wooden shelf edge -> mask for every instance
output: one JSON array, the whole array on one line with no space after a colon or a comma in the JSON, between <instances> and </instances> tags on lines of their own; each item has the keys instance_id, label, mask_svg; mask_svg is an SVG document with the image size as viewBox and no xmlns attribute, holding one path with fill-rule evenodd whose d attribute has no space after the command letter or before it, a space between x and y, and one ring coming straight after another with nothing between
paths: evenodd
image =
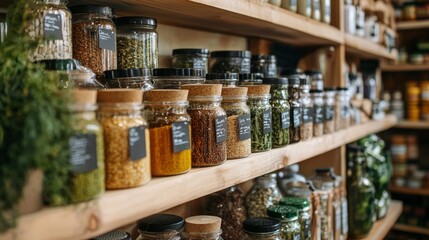
<instances>
[{"instance_id":1,"label":"wooden shelf edge","mask_svg":"<svg viewBox=\"0 0 429 240\"><path fill-rule=\"evenodd\" d=\"M31 239L35 236L45 240L87 239L135 221L143 217L160 212L181 204L270 172L292 164L298 163L359 139L372 133L382 131L396 125L396 118L392 114L381 120L372 121L330 134L319 137L303 142L261 153L253 154L247 158L238 160L230 160L220 166L196 169L192 169L189 173L177 176L159 178L155 178L146 185L132 189L109 191L96 200L86 203L70 206L54 208L45 208L38 212L22 216L18 222L18 227L4 235L0 235L1 240L8 240L15 236L19 239Z\"/></svg>"},{"instance_id":2,"label":"wooden shelf edge","mask_svg":"<svg viewBox=\"0 0 429 240\"><path fill-rule=\"evenodd\" d=\"M401 72L422 71L429 71L429 64L393 64L389 65L385 64L380 66L383 72Z\"/></svg>"},{"instance_id":3,"label":"wooden shelf edge","mask_svg":"<svg viewBox=\"0 0 429 240\"><path fill-rule=\"evenodd\" d=\"M429 20L418 20L416 21L408 21L398 22L397 25L397 30L409 30L420 29L429 28Z\"/></svg>"},{"instance_id":4,"label":"wooden shelf edge","mask_svg":"<svg viewBox=\"0 0 429 240\"><path fill-rule=\"evenodd\" d=\"M397 51L390 52L384 47L368 40L363 38L345 33L345 39L346 51L351 54L364 58L374 58L381 59L396 60L397 56Z\"/></svg>"},{"instance_id":5,"label":"wooden shelf edge","mask_svg":"<svg viewBox=\"0 0 429 240\"><path fill-rule=\"evenodd\" d=\"M421 227L407 225L405 224L395 224L393 228L394 229L400 231L412 233L415 233L425 235L429 235L429 229Z\"/></svg>"},{"instance_id":6,"label":"wooden shelf edge","mask_svg":"<svg viewBox=\"0 0 429 240\"><path fill-rule=\"evenodd\" d=\"M405 187L400 187L392 185L389 187L389 191L393 193L406 194L411 195L428 196L429 196L429 189L425 189L423 188L416 189Z\"/></svg>"},{"instance_id":7,"label":"wooden shelf edge","mask_svg":"<svg viewBox=\"0 0 429 240\"><path fill-rule=\"evenodd\" d=\"M393 127L397 128L408 129L429 129L429 121L412 121L402 120L404 121L400 121Z\"/></svg>"}]
</instances>

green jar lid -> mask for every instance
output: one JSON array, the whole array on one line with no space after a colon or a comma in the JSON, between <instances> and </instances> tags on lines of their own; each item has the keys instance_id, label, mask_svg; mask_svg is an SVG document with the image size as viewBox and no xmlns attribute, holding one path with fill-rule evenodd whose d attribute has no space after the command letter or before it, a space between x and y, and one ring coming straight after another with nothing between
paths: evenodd
<instances>
[{"instance_id":1,"label":"green jar lid","mask_svg":"<svg viewBox=\"0 0 429 240\"><path fill-rule=\"evenodd\" d=\"M287 206L291 206L296 208L300 210L303 210L310 207L310 202L308 199L295 197L286 197L282 199L281 199L279 203L281 205Z\"/></svg>"},{"instance_id":2,"label":"green jar lid","mask_svg":"<svg viewBox=\"0 0 429 240\"><path fill-rule=\"evenodd\" d=\"M294 207L290 206L280 205L272 205L267 209L267 213L269 217L284 219L294 219L298 217L298 209Z\"/></svg>"}]
</instances>

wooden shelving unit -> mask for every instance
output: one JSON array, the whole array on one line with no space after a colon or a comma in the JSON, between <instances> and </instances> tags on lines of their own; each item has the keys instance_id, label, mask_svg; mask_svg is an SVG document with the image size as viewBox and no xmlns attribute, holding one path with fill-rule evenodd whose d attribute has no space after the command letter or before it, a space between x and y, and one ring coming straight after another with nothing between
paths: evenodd
<instances>
[{"instance_id":1,"label":"wooden shelving unit","mask_svg":"<svg viewBox=\"0 0 429 240\"><path fill-rule=\"evenodd\" d=\"M390 60L395 60L397 57L397 51L390 52L384 47L368 40L360 37L349 34L345 34L345 44L347 52L360 57L365 58L384 58Z\"/></svg>"},{"instance_id":2,"label":"wooden shelving unit","mask_svg":"<svg viewBox=\"0 0 429 240\"><path fill-rule=\"evenodd\" d=\"M393 229L404 232L414 233L418 234L427 235L429 236L429 229L421 227L411 226L403 224L395 224L393 227Z\"/></svg>"},{"instance_id":3,"label":"wooden shelving unit","mask_svg":"<svg viewBox=\"0 0 429 240\"><path fill-rule=\"evenodd\" d=\"M386 64L381 66L382 71L387 72L411 72L424 71L428 71L429 73L429 64L398 64L386 65Z\"/></svg>"},{"instance_id":4,"label":"wooden shelving unit","mask_svg":"<svg viewBox=\"0 0 429 240\"><path fill-rule=\"evenodd\" d=\"M410 129L429 129L429 121L409 121L403 120L405 121L399 121L397 125L395 125L395 128Z\"/></svg>"},{"instance_id":5,"label":"wooden shelving unit","mask_svg":"<svg viewBox=\"0 0 429 240\"><path fill-rule=\"evenodd\" d=\"M420 188L418 189L410 188L406 187L402 187L394 186L393 185L389 187L390 192L395 193L405 194L410 195L429 196L429 189Z\"/></svg>"},{"instance_id":6,"label":"wooden shelving unit","mask_svg":"<svg viewBox=\"0 0 429 240\"><path fill-rule=\"evenodd\" d=\"M410 21L398 22L397 25L397 30L409 30L420 29L429 28L429 20L420 20L418 21Z\"/></svg>"}]
</instances>

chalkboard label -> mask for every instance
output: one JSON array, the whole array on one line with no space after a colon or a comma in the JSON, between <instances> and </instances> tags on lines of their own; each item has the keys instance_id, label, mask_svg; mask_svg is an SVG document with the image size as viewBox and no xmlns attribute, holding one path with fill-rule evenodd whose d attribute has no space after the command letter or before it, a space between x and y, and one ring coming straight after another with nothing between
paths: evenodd
<instances>
[{"instance_id":1,"label":"chalkboard label","mask_svg":"<svg viewBox=\"0 0 429 240\"><path fill-rule=\"evenodd\" d=\"M324 110L322 106L316 106L315 109L314 114L315 118L314 116L314 122L317 123L323 123L324 121Z\"/></svg>"},{"instance_id":2,"label":"chalkboard label","mask_svg":"<svg viewBox=\"0 0 429 240\"><path fill-rule=\"evenodd\" d=\"M100 28L99 31L99 48L108 50L112 51L116 51L116 39L115 32L109 29Z\"/></svg>"},{"instance_id":3,"label":"chalkboard label","mask_svg":"<svg viewBox=\"0 0 429 240\"><path fill-rule=\"evenodd\" d=\"M172 136L173 152L176 153L186 150L190 149L191 145L190 140L189 126L189 122L184 121L182 122L176 122L172 124L172 132L171 130Z\"/></svg>"},{"instance_id":4,"label":"chalkboard label","mask_svg":"<svg viewBox=\"0 0 429 240\"><path fill-rule=\"evenodd\" d=\"M272 133L272 113L271 109L269 110L265 110L263 113L263 134L267 134Z\"/></svg>"},{"instance_id":5,"label":"chalkboard label","mask_svg":"<svg viewBox=\"0 0 429 240\"><path fill-rule=\"evenodd\" d=\"M80 174L92 171L97 169L97 157L96 134L79 134L74 136L69 140L70 154L70 162L72 169L73 174Z\"/></svg>"},{"instance_id":6,"label":"chalkboard label","mask_svg":"<svg viewBox=\"0 0 429 240\"><path fill-rule=\"evenodd\" d=\"M298 128L301 124L301 108L297 107L294 107L291 113L292 113L291 115L292 123L294 128Z\"/></svg>"},{"instance_id":7,"label":"chalkboard label","mask_svg":"<svg viewBox=\"0 0 429 240\"><path fill-rule=\"evenodd\" d=\"M285 111L281 113L281 117L282 129L286 129L290 127L290 111Z\"/></svg>"},{"instance_id":8,"label":"chalkboard label","mask_svg":"<svg viewBox=\"0 0 429 240\"><path fill-rule=\"evenodd\" d=\"M238 130L239 140L242 141L249 139L251 136L251 115L249 114L246 114L238 116L237 120L238 122Z\"/></svg>"},{"instance_id":9,"label":"chalkboard label","mask_svg":"<svg viewBox=\"0 0 429 240\"><path fill-rule=\"evenodd\" d=\"M302 111L302 115L303 123L308 123L313 122L313 108L311 107L304 107Z\"/></svg>"},{"instance_id":10,"label":"chalkboard label","mask_svg":"<svg viewBox=\"0 0 429 240\"><path fill-rule=\"evenodd\" d=\"M326 121L330 121L333 120L334 116L334 106L325 106L325 110L324 115L325 113L325 119Z\"/></svg>"},{"instance_id":11,"label":"chalkboard label","mask_svg":"<svg viewBox=\"0 0 429 240\"><path fill-rule=\"evenodd\" d=\"M44 36L45 40L63 40L62 21L62 16L59 14L46 14L44 18Z\"/></svg>"},{"instance_id":12,"label":"chalkboard label","mask_svg":"<svg viewBox=\"0 0 429 240\"><path fill-rule=\"evenodd\" d=\"M215 119L215 125L216 139L216 143L220 143L226 141L227 137L227 117L225 116L220 116Z\"/></svg>"},{"instance_id":13,"label":"chalkboard label","mask_svg":"<svg viewBox=\"0 0 429 240\"><path fill-rule=\"evenodd\" d=\"M131 161L134 161L139 160L145 157L146 157L146 146L145 131L145 127L143 126L136 126L138 127L129 128L128 132L129 136L129 144L128 142L129 148L129 157Z\"/></svg>"},{"instance_id":14,"label":"chalkboard label","mask_svg":"<svg viewBox=\"0 0 429 240\"><path fill-rule=\"evenodd\" d=\"M348 106L342 106L341 109L341 115L343 118L348 116L349 110Z\"/></svg>"}]
</instances>

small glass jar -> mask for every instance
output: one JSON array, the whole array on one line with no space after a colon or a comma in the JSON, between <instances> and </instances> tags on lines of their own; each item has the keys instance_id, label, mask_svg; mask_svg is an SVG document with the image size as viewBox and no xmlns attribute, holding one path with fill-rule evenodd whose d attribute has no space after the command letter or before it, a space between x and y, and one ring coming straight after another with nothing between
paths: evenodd
<instances>
[{"instance_id":1,"label":"small glass jar","mask_svg":"<svg viewBox=\"0 0 429 240\"><path fill-rule=\"evenodd\" d=\"M205 215L195 216L189 217L185 219L185 230L182 234L182 239L187 240L224 240L221 236L222 233L221 226L222 219L220 217Z\"/></svg>"},{"instance_id":2,"label":"small glass jar","mask_svg":"<svg viewBox=\"0 0 429 240\"><path fill-rule=\"evenodd\" d=\"M204 83L213 84L221 84L225 87L235 87L237 82L238 82L238 74L236 73L210 73L206 74L206 82Z\"/></svg>"},{"instance_id":3,"label":"small glass jar","mask_svg":"<svg viewBox=\"0 0 429 240\"><path fill-rule=\"evenodd\" d=\"M283 0L281 6L281 7L293 12L297 12L298 8L298 0Z\"/></svg>"},{"instance_id":4,"label":"small glass jar","mask_svg":"<svg viewBox=\"0 0 429 240\"><path fill-rule=\"evenodd\" d=\"M318 90L323 91L324 89L324 80L323 76L321 72L317 70L308 70L304 73L310 78L311 86L311 90Z\"/></svg>"},{"instance_id":5,"label":"small glass jar","mask_svg":"<svg viewBox=\"0 0 429 240\"><path fill-rule=\"evenodd\" d=\"M375 73L373 72L367 73L369 72L365 72L363 73L364 93L364 98L373 101L377 99L376 81L375 77Z\"/></svg>"},{"instance_id":6,"label":"small glass jar","mask_svg":"<svg viewBox=\"0 0 429 240\"><path fill-rule=\"evenodd\" d=\"M281 222L281 235L283 240L294 240L301 239L301 227L298 218L298 209L291 206L276 205L274 206L270 206L267 210L267 214L271 217L277 219Z\"/></svg>"},{"instance_id":7,"label":"small glass jar","mask_svg":"<svg viewBox=\"0 0 429 240\"><path fill-rule=\"evenodd\" d=\"M298 0L297 12L302 15L306 16L307 17L311 17L312 11L312 0Z\"/></svg>"},{"instance_id":8,"label":"small glass jar","mask_svg":"<svg viewBox=\"0 0 429 240\"><path fill-rule=\"evenodd\" d=\"M331 1L329 0L320 0L321 21L325 23L330 24L331 22Z\"/></svg>"},{"instance_id":9,"label":"small glass jar","mask_svg":"<svg viewBox=\"0 0 429 240\"><path fill-rule=\"evenodd\" d=\"M251 51L215 51L211 52L210 67L210 72L217 73L251 73Z\"/></svg>"},{"instance_id":10,"label":"small glass jar","mask_svg":"<svg viewBox=\"0 0 429 240\"><path fill-rule=\"evenodd\" d=\"M153 77L154 85L155 89L179 89L182 85L189 84L203 84L205 81L205 73L203 69L178 68L159 68L153 70Z\"/></svg>"},{"instance_id":11,"label":"small glass jar","mask_svg":"<svg viewBox=\"0 0 429 240\"><path fill-rule=\"evenodd\" d=\"M233 88L224 87L222 90L222 98L223 98L221 106L225 111L227 115L227 159L237 159L246 157L251 154L251 120L250 109L247 105L247 88L243 87L239 87Z\"/></svg>"},{"instance_id":12,"label":"small glass jar","mask_svg":"<svg viewBox=\"0 0 429 240\"><path fill-rule=\"evenodd\" d=\"M113 11L109 6L91 5L81 5L79 6L72 6L70 9L73 15L72 33L73 39L73 57L81 62L83 66L90 68L97 76L97 79L103 83L104 71L115 69L117 69L116 35L116 27L112 20L113 15Z\"/></svg>"},{"instance_id":13,"label":"small glass jar","mask_svg":"<svg viewBox=\"0 0 429 240\"><path fill-rule=\"evenodd\" d=\"M168 176L182 174L188 172L191 168L191 152L190 117L186 111L188 104L187 98L188 94L188 90L153 90L144 94L144 112L148 123L150 138L151 172L153 176Z\"/></svg>"},{"instance_id":14,"label":"small glass jar","mask_svg":"<svg viewBox=\"0 0 429 240\"><path fill-rule=\"evenodd\" d=\"M4 40L7 34L7 17L6 13L2 12L0 12L0 42L1 44Z\"/></svg>"},{"instance_id":15,"label":"small glass jar","mask_svg":"<svg viewBox=\"0 0 429 240\"><path fill-rule=\"evenodd\" d=\"M299 174L299 165L297 164L293 164L282 169L278 170L277 175L278 186L281 191L283 195L287 196L288 191L290 190L288 184L291 182L300 182L305 183L306 181L305 177Z\"/></svg>"},{"instance_id":16,"label":"small glass jar","mask_svg":"<svg viewBox=\"0 0 429 240\"><path fill-rule=\"evenodd\" d=\"M136 240L180 240L183 229L185 223L182 217L170 214L156 214L151 216L141 219L137 222L138 231L141 235Z\"/></svg>"},{"instance_id":17,"label":"small glass jar","mask_svg":"<svg viewBox=\"0 0 429 240\"><path fill-rule=\"evenodd\" d=\"M321 21L321 0L312 0L311 3L311 18L312 18L318 21Z\"/></svg>"},{"instance_id":18,"label":"small glass jar","mask_svg":"<svg viewBox=\"0 0 429 240\"><path fill-rule=\"evenodd\" d=\"M356 32L356 23L357 17L356 10L356 6L351 3L354 1L350 0L345 0L344 7L344 28L345 32L351 34L355 34Z\"/></svg>"},{"instance_id":19,"label":"small glass jar","mask_svg":"<svg viewBox=\"0 0 429 240\"><path fill-rule=\"evenodd\" d=\"M280 233L281 225L279 221L275 219L271 218L251 218L245 220L243 224L244 236L243 240L282 240Z\"/></svg>"},{"instance_id":20,"label":"small glass jar","mask_svg":"<svg viewBox=\"0 0 429 240\"><path fill-rule=\"evenodd\" d=\"M296 143L300 141L301 139L300 127L301 125L301 114L300 91L300 79L298 75L289 75L288 77L289 83L288 92L289 96L290 112L290 143Z\"/></svg>"},{"instance_id":21,"label":"small glass jar","mask_svg":"<svg viewBox=\"0 0 429 240\"><path fill-rule=\"evenodd\" d=\"M253 55L251 61L252 66L251 67L251 71L254 73L263 73L265 78L273 78L277 76L277 63L276 56L274 55Z\"/></svg>"},{"instance_id":22,"label":"small glass jar","mask_svg":"<svg viewBox=\"0 0 429 240\"><path fill-rule=\"evenodd\" d=\"M142 91L131 89L109 89L99 91L97 96L99 105L98 119L103 127L104 135L106 180L105 178L106 189L119 189L135 187L142 185L150 181L151 178L149 132L146 121L142 115Z\"/></svg>"},{"instance_id":23,"label":"small glass jar","mask_svg":"<svg viewBox=\"0 0 429 240\"><path fill-rule=\"evenodd\" d=\"M187 111L191 118L192 154L192 167L203 167L219 165L225 162L227 158L227 148L226 144L227 140L227 116L225 111L220 106L222 99L221 95L222 85L218 84L190 84L186 85L182 85L181 88L189 90L188 100L190 104Z\"/></svg>"},{"instance_id":24,"label":"small glass jar","mask_svg":"<svg viewBox=\"0 0 429 240\"><path fill-rule=\"evenodd\" d=\"M325 88L324 91L324 134L329 134L335 132L335 123L336 119L335 110L335 103L336 105L335 97L336 93L334 89L332 88Z\"/></svg>"},{"instance_id":25,"label":"small glass jar","mask_svg":"<svg viewBox=\"0 0 429 240\"><path fill-rule=\"evenodd\" d=\"M248 99L247 103L250 109L251 115L251 132L252 152L258 152L267 151L272 149L272 108L270 104L270 85L250 85L245 87L249 88L248 89Z\"/></svg>"},{"instance_id":26,"label":"small glass jar","mask_svg":"<svg viewBox=\"0 0 429 240\"><path fill-rule=\"evenodd\" d=\"M131 88L140 89L144 92L151 91L154 87L151 78L151 69L137 68L129 69L121 69L105 71L104 74L104 78L107 84L107 88Z\"/></svg>"},{"instance_id":27,"label":"small glass jar","mask_svg":"<svg viewBox=\"0 0 429 240\"><path fill-rule=\"evenodd\" d=\"M289 206L297 208L298 212L298 220L300 224L301 228L300 234L301 238L299 239L304 240L310 240L312 235L311 229L312 229L311 223L312 221L312 214L310 208L311 203L308 199L304 198L289 197L285 197L280 201L280 205Z\"/></svg>"},{"instance_id":28,"label":"small glass jar","mask_svg":"<svg viewBox=\"0 0 429 240\"><path fill-rule=\"evenodd\" d=\"M242 85L261 85L263 82L263 74L261 73L241 73L243 74L239 74L239 80L237 84L237 85L241 86Z\"/></svg>"},{"instance_id":29,"label":"small glass jar","mask_svg":"<svg viewBox=\"0 0 429 240\"><path fill-rule=\"evenodd\" d=\"M130 234L127 232L119 230L114 230L110 232L109 232L93 238L90 239L92 240L130 240L132 239Z\"/></svg>"},{"instance_id":30,"label":"small glass jar","mask_svg":"<svg viewBox=\"0 0 429 240\"><path fill-rule=\"evenodd\" d=\"M133 68L148 68L152 70L158 67L158 34L156 30L157 26L157 19L146 17L122 17L114 19L117 27L117 54L118 68L124 69Z\"/></svg>"},{"instance_id":31,"label":"small glass jar","mask_svg":"<svg viewBox=\"0 0 429 240\"><path fill-rule=\"evenodd\" d=\"M247 210L247 214L248 218L261 217L267 217L267 208L273 205L278 204L282 197L280 190L277 186L276 176L275 172L270 174L267 174L257 178L254 180L254 184L248 192L245 201L245 205Z\"/></svg>"},{"instance_id":32,"label":"small glass jar","mask_svg":"<svg viewBox=\"0 0 429 240\"><path fill-rule=\"evenodd\" d=\"M302 124L300 126L300 133L301 141L311 139L313 135L313 125L314 111L313 104L310 93L311 84L310 83L310 78L305 75L301 78L300 84L301 82L300 91L300 99L302 112L301 119Z\"/></svg>"},{"instance_id":33,"label":"small glass jar","mask_svg":"<svg viewBox=\"0 0 429 240\"><path fill-rule=\"evenodd\" d=\"M313 136L315 137L322 136L324 133L324 113L325 103L323 97L323 91L319 90L312 90L310 91L313 103L314 108L313 129Z\"/></svg>"},{"instance_id":34,"label":"small glass jar","mask_svg":"<svg viewBox=\"0 0 429 240\"><path fill-rule=\"evenodd\" d=\"M31 24L29 24L27 31L30 37L42 40L30 55L31 61L35 61L55 59L68 59L72 58L72 38L71 34L72 22L72 16L66 5L66 0L37 0L33 11L35 15Z\"/></svg>"},{"instance_id":35,"label":"small glass jar","mask_svg":"<svg viewBox=\"0 0 429 240\"><path fill-rule=\"evenodd\" d=\"M172 63L172 67L175 68L193 68L204 69L207 74L208 72L208 64L209 50L204 48L199 49L197 48L193 48L189 49L173 49L172 56L173 54Z\"/></svg>"},{"instance_id":36,"label":"small glass jar","mask_svg":"<svg viewBox=\"0 0 429 240\"><path fill-rule=\"evenodd\" d=\"M338 130L344 129L349 127L350 125L350 104L348 96L348 88L344 88L340 87L338 88L337 89L336 97L335 112L335 129Z\"/></svg>"},{"instance_id":37,"label":"small glass jar","mask_svg":"<svg viewBox=\"0 0 429 240\"><path fill-rule=\"evenodd\" d=\"M263 83L271 86L270 90L271 98L270 103L272 107L272 125L273 131L272 136L273 140L273 147L282 147L288 145L290 141L289 131L290 127L290 109L288 91L288 79L284 77L278 78L264 78Z\"/></svg>"}]
</instances>

